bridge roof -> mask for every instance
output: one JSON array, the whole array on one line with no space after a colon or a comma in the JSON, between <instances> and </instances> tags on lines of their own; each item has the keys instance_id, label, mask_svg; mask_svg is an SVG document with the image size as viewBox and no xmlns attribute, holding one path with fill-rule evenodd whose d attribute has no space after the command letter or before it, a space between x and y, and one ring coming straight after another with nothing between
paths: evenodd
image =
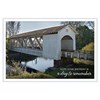
<instances>
[{"instance_id":1,"label":"bridge roof","mask_svg":"<svg viewBox=\"0 0 100 100\"><path fill-rule=\"evenodd\" d=\"M25 37L31 37L34 36L32 37L36 36L39 37L37 36L41 36L49 34L57 34L58 31L65 27L65 25L61 26L59 26L47 28L34 31L32 31L28 32L15 35L10 37L10 39L18 38Z\"/></svg>"},{"instance_id":2,"label":"bridge roof","mask_svg":"<svg viewBox=\"0 0 100 100\"><path fill-rule=\"evenodd\" d=\"M33 31L28 32L15 35L11 36L10 39L20 38L29 37L36 37L34 36L39 37L44 35L53 34L57 34L58 31L67 26L65 25L61 25L63 26L59 26L47 28ZM79 33L71 26L69 24L68 27L70 27L73 31L74 32L77 34Z\"/></svg>"}]
</instances>

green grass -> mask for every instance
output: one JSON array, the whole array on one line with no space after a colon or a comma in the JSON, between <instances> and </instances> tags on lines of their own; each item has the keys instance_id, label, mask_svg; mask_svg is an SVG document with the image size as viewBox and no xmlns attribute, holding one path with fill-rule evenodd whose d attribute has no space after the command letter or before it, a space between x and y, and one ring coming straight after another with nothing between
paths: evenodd
<instances>
[{"instance_id":1,"label":"green grass","mask_svg":"<svg viewBox=\"0 0 100 100\"><path fill-rule=\"evenodd\" d=\"M22 74L13 76L8 76L5 78L10 79L39 79L44 78L42 79L49 78L54 78L52 76L41 72L36 73L32 73L24 72Z\"/></svg>"}]
</instances>

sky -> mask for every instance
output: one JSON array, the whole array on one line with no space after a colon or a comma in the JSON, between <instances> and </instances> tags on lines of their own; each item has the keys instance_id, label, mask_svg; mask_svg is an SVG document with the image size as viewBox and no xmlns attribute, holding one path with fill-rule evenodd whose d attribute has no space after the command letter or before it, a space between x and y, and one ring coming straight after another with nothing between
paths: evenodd
<instances>
[{"instance_id":1,"label":"sky","mask_svg":"<svg viewBox=\"0 0 100 100\"><path fill-rule=\"evenodd\" d=\"M61 21L21 21L20 24L20 28L19 33L24 33L25 32L32 31L36 30L50 27L62 25L61 24L60 25Z\"/></svg>"}]
</instances>

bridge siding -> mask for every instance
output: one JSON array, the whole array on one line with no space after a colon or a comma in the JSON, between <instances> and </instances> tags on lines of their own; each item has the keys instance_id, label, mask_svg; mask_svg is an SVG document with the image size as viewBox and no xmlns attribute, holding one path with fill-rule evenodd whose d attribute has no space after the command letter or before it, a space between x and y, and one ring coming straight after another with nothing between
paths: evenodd
<instances>
[{"instance_id":1,"label":"bridge siding","mask_svg":"<svg viewBox=\"0 0 100 100\"><path fill-rule=\"evenodd\" d=\"M29 54L30 55L42 57L42 50L34 49L29 48L31 49L28 48L10 48L9 50L22 53Z\"/></svg>"}]
</instances>

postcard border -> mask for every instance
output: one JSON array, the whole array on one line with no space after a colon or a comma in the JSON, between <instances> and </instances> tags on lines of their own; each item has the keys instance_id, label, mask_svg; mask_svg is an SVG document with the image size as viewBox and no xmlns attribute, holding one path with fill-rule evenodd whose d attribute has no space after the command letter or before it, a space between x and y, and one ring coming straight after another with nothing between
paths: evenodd
<instances>
[{"instance_id":1,"label":"postcard border","mask_svg":"<svg viewBox=\"0 0 100 100\"><path fill-rule=\"evenodd\" d=\"M3 57L2 61L3 59L2 63L3 61L2 66L3 66L2 71L3 72L2 77L3 78L2 81L5 82L98 82L98 19L96 18L3 18L2 20L3 32L2 30L3 35L2 33L2 38L3 40L1 40L5 42L2 43L2 59ZM5 39L6 40L5 36L6 37L5 27L6 28L5 22L7 21L94 21L95 23L95 27L94 30L95 28L94 42L95 40L94 44L95 42L94 49L95 47L94 58L94 69L95 67L94 72L94 79L6 79L6 75L5 77L6 73L5 69L6 67L6 58L5 60L6 56L6 48L5 50L6 46L6 42Z\"/></svg>"}]
</instances>

